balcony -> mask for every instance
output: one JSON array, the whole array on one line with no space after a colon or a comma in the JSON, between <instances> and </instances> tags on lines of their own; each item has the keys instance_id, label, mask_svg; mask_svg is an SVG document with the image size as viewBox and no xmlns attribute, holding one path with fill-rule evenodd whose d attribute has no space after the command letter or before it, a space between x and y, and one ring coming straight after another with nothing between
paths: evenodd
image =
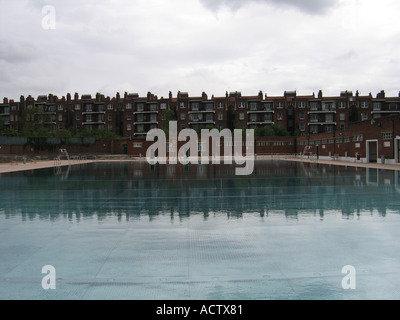
<instances>
[{"instance_id":1,"label":"balcony","mask_svg":"<svg viewBox=\"0 0 400 320\"><path fill-rule=\"evenodd\" d=\"M274 110L270 109L265 109L261 110L251 110L246 113L249 114L261 114L270 113L274 114L275 112Z\"/></svg>"},{"instance_id":2,"label":"balcony","mask_svg":"<svg viewBox=\"0 0 400 320\"><path fill-rule=\"evenodd\" d=\"M9 115L10 114L10 110L7 106L7 108L3 108L2 111L0 108L0 115Z\"/></svg>"},{"instance_id":3,"label":"balcony","mask_svg":"<svg viewBox=\"0 0 400 320\"><path fill-rule=\"evenodd\" d=\"M332 109L326 108L322 110L314 109L314 108L310 110L309 109L308 114L322 114L331 113L336 114L336 109Z\"/></svg>"},{"instance_id":4,"label":"balcony","mask_svg":"<svg viewBox=\"0 0 400 320\"><path fill-rule=\"evenodd\" d=\"M272 120L266 120L262 121L251 121L246 124L248 125L273 125L274 123L274 121Z\"/></svg>"},{"instance_id":5,"label":"balcony","mask_svg":"<svg viewBox=\"0 0 400 320\"><path fill-rule=\"evenodd\" d=\"M336 127L337 123L333 121L322 121L318 120L318 121L313 120L315 121L310 121L308 124L309 126L314 125L335 125Z\"/></svg>"},{"instance_id":6,"label":"balcony","mask_svg":"<svg viewBox=\"0 0 400 320\"><path fill-rule=\"evenodd\" d=\"M104 125L107 123L104 121L97 121L99 120L93 121L88 120L84 122L81 124L86 125Z\"/></svg>"},{"instance_id":7,"label":"balcony","mask_svg":"<svg viewBox=\"0 0 400 320\"><path fill-rule=\"evenodd\" d=\"M189 123L189 125L194 124L211 124L215 125L215 121L213 120L190 120Z\"/></svg>"}]
</instances>

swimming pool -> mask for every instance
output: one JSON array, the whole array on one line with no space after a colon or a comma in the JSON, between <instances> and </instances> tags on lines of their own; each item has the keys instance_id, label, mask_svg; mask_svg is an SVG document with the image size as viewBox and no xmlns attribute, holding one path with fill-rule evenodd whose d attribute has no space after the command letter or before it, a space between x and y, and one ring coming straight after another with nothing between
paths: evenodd
<instances>
[{"instance_id":1,"label":"swimming pool","mask_svg":"<svg viewBox=\"0 0 400 320\"><path fill-rule=\"evenodd\" d=\"M257 161L253 176L235 177L233 165L169 165L151 166L144 162L97 163L0 175L0 299L93 299L208 300L321 299L400 299L400 273L400 200L400 172L281 161ZM42 266L53 265L56 272L56 290L43 290ZM356 289L345 289L342 284L346 274L342 273L343 266L354 266Z\"/></svg>"}]
</instances>

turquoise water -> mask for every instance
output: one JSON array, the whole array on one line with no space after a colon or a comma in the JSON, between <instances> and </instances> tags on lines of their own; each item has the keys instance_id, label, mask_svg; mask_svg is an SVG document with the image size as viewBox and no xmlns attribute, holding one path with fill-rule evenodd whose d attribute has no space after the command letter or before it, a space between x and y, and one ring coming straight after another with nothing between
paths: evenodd
<instances>
[{"instance_id":1,"label":"turquoise water","mask_svg":"<svg viewBox=\"0 0 400 320\"><path fill-rule=\"evenodd\" d=\"M400 172L289 162L259 161L251 177L236 177L234 166L150 166L143 162L99 163L0 175L0 299L163 299L220 300L241 299L245 300L284 299L400 299ZM56 290L42 289L42 268L51 264L56 270ZM344 290L342 268L347 265L355 266L356 290Z\"/></svg>"}]
</instances>

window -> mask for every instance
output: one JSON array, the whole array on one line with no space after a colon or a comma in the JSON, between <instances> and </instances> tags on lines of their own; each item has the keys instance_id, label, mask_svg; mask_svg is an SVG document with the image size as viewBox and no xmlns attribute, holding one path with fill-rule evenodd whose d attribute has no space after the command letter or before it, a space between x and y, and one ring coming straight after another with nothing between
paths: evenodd
<instances>
[{"instance_id":1,"label":"window","mask_svg":"<svg viewBox=\"0 0 400 320\"><path fill-rule=\"evenodd\" d=\"M381 103L379 102L374 102L373 105L373 110L376 111L380 111L381 109Z\"/></svg>"},{"instance_id":2,"label":"window","mask_svg":"<svg viewBox=\"0 0 400 320\"><path fill-rule=\"evenodd\" d=\"M327 127L326 125L325 132L328 133L333 133L334 129L334 126L328 125Z\"/></svg>"},{"instance_id":3,"label":"window","mask_svg":"<svg viewBox=\"0 0 400 320\"><path fill-rule=\"evenodd\" d=\"M14 115L10 115L10 122L14 122Z\"/></svg>"},{"instance_id":4,"label":"window","mask_svg":"<svg viewBox=\"0 0 400 320\"><path fill-rule=\"evenodd\" d=\"M132 119L132 115L133 114L129 113L127 115L127 121L131 121Z\"/></svg>"},{"instance_id":5,"label":"window","mask_svg":"<svg viewBox=\"0 0 400 320\"><path fill-rule=\"evenodd\" d=\"M150 107L150 111L154 112L157 111L157 104L151 104Z\"/></svg>"},{"instance_id":6,"label":"window","mask_svg":"<svg viewBox=\"0 0 400 320\"><path fill-rule=\"evenodd\" d=\"M319 121L318 114L311 114L310 117L310 122L313 123L318 123Z\"/></svg>"},{"instance_id":7,"label":"window","mask_svg":"<svg viewBox=\"0 0 400 320\"><path fill-rule=\"evenodd\" d=\"M250 111L256 111L257 109L257 103L255 102L251 102L250 105Z\"/></svg>"},{"instance_id":8,"label":"window","mask_svg":"<svg viewBox=\"0 0 400 320\"><path fill-rule=\"evenodd\" d=\"M350 143L351 141L350 137L345 137L344 139L344 143Z\"/></svg>"},{"instance_id":9,"label":"window","mask_svg":"<svg viewBox=\"0 0 400 320\"><path fill-rule=\"evenodd\" d=\"M344 113L340 113L340 121L345 121L346 119L346 114Z\"/></svg>"},{"instance_id":10,"label":"window","mask_svg":"<svg viewBox=\"0 0 400 320\"><path fill-rule=\"evenodd\" d=\"M86 122L92 122L92 115L87 115L86 118Z\"/></svg>"},{"instance_id":11,"label":"window","mask_svg":"<svg viewBox=\"0 0 400 320\"><path fill-rule=\"evenodd\" d=\"M111 115L113 114L108 114L108 121L112 121L113 116Z\"/></svg>"},{"instance_id":12,"label":"window","mask_svg":"<svg viewBox=\"0 0 400 320\"><path fill-rule=\"evenodd\" d=\"M240 113L239 116L239 120L244 120L245 118L245 114L244 113Z\"/></svg>"},{"instance_id":13,"label":"window","mask_svg":"<svg viewBox=\"0 0 400 320\"><path fill-rule=\"evenodd\" d=\"M92 112L92 105L90 104L86 106L86 112Z\"/></svg>"},{"instance_id":14,"label":"window","mask_svg":"<svg viewBox=\"0 0 400 320\"><path fill-rule=\"evenodd\" d=\"M59 122L63 121L63 115L61 114L58 115L58 120Z\"/></svg>"},{"instance_id":15,"label":"window","mask_svg":"<svg viewBox=\"0 0 400 320\"><path fill-rule=\"evenodd\" d=\"M135 148L142 148L142 143L134 143L133 146Z\"/></svg>"},{"instance_id":16,"label":"window","mask_svg":"<svg viewBox=\"0 0 400 320\"><path fill-rule=\"evenodd\" d=\"M218 119L219 121L223 121L223 114L221 113L219 114L218 115Z\"/></svg>"},{"instance_id":17,"label":"window","mask_svg":"<svg viewBox=\"0 0 400 320\"><path fill-rule=\"evenodd\" d=\"M108 110L113 110L113 105L112 104L108 104L107 107Z\"/></svg>"},{"instance_id":18,"label":"window","mask_svg":"<svg viewBox=\"0 0 400 320\"><path fill-rule=\"evenodd\" d=\"M58 111L63 111L63 105L58 105Z\"/></svg>"},{"instance_id":19,"label":"window","mask_svg":"<svg viewBox=\"0 0 400 320\"><path fill-rule=\"evenodd\" d=\"M305 108L305 104L306 105L304 101L302 101L298 103L298 108Z\"/></svg>"},{"instance_id":20,"label":"window","mask_svg":"<svg viewBox=\"0 0 400 320\"><path fill-rule=\"evenodd\" d=\"M81 119L81 115L80 114L76 114L76 121L80 121Z\"/></svg>"},{"instance_id":21,"label":"window","mask_svg":"<svg viewBox=\"0 0 400 320\"><path fill-rule=\"evenodd\" d=\"M63 125L60 124L58 127L59 131L62 131L63 129Z\"/></svg>"},{"instance_id":22,"label":"window","mask_svg":"<svg viewBox=\"0 0 400 320\"><path fill-rule=\"evenodd\" d=\"M151 114L150 118L150 122L157 122L158 118L157 120L157 114Z\"/></svg>"},{"instance_id":23,"label":"window","mask_svg":"<svg viewBox=\"0 0 400 320\"><path fill-rule=\"evenodd\" d=\"M137 132L139 133L143 133L144 131L144 126L142 125L138 125L137 128Z\"/></svg>"},{"instance_id":24,"label":"window","mask_svg":"<svg viewBox=\"0 0 400 320\"><path fill-rule=\"evenodd\" d=\"M17 106L13 105L12 107L11 105L11 111L16 111L17 110Z\"/></svg>"},{"instance_id":25,"label":"window","mask_svg":"<svg viewBox=\"0 0 400 320\"><path fill-rule=\"evenodd\" d=\"M310 110L313 111L317 111L318 109L318 103L316 102L311 102L310 105Z\"/></svg>"},{"instance_id":26,"label":"window","mask_svg":"<svg viewBox=\"0 0 400 320\"><path fill-rule=\"evenodd\" d=\"M186 125L185 124L181 124L181 130L182 130L186 129Z\"/></svg>"},{"instance_id":27,"label":"window","mask_svg":"<svg viewBox=\"0 0 400 320\"><path fill-rule=\"evenodd\" d=\"M264 117L265 122L273 122L273 115L271 114L266 114Z\"/></svg>"},{"instance_id":28,"label":"window","mask_svg":"<svg viewBox=\"0 0 400 320\"><path fill-rule=\"evenodd\" d=\"M191 110L194 111L198 111L199 109L199 103L197 102L193 102L191 105Z\"/></svg>"},{"instance_id":29,"label":"window","mask_svg":"<svg viewBox=\"0 0 400 320\"><path fill-rule=\"evenodd\" d=\"M185 102L180 102L180 108L183 108L181 109L186 108L186 106Z\"/></svg>"},{"instance_id":30,"label":"window","mask_svg":"<svg viewBox=\"0 0 400 320\"><path fill-rule=\"evenodd\" d=\"M126 109L128 109L128 110L132 109L132 103L127 103L126 105Z\"/></svg>"},{"instance_id":31,"label":"window","mask_svg":"<svg viewBox=\"0 0 400 320\"><path fill-rule=\"evenodd\" d=\"M132 131L132 125L131 124L127 124L127 131Z\"/></svg>"},{"instance_id":32,"label":"window","mask_svg":"<svg viewBox=\"0 0 400 320\"><path fill-rule=\"evenodd\" d=\"M369 103L367 101L363 101L362 103L361 101L361 108L368 108L369 107Z\"/></svg>"},{"instance_id":33,"label":"window","mask_svg":"<svg viewBox=\"0 0 400 320\"><path fill-rule=\"evenodd\" d=\"M81 105L80 104L76 104L75 106L75 110L78 110L76 111L81 110Z\"/></svg>"},{"instance_id":34,"label":"window","mask_svg":"<svg viewBox=\"0 0 400 320\"><path fill-rule=\"evenodd\" d=\"M257 115L255 114L251 114L250 117L250 122L257 122Z\"/></svg>"},{"instance_id":35,"label":"window","mask_svg":"<svg viewBox=\"0 0 400 320\"><path fill-rule=\"evenodd\" d=\"M335 109L335 106L333 102L327 102L323 103L323 111L335 111L336 107Z\"/></svg>"},{"instance_id":36,"label":"window","mask_svg":"<svg viewBox=\"0 0 400 320\"><path fill-rule=\"evenodd\" d=\"M357 135L353 136L353 142L362 142L363 140L363 135Z\"/></svg>"},{"instance_id":37,"label":"window","mask_svg":"<svg viewBox=\"0 0 400 320\"><path fill-rule=\"evenodd\" d=\"M334 121L334 115L332 114L326 114L326 115L325 119L327 123L333 123Z\"/></svg>"},{"instance_id":38,"label":"window","mask_svg":"<svg viewBox=\"0 0 400 320\"><path fill-rule=\"evenodd\" d=\"M272 111L273 109L273 103L265 103L264 106L264 110L267 111Z\"/></svg>"},{"instance_id":39,"label":"window","mask_svg":"<svg viewBox=\"0 0 400 320\"><path fill-rule=\"evenodd\" d=\"M361 120L364 121L368 120L368 113L361 113Z\"/></svg>"},{"instance_id":40,"label":"window","mask_svg":"<svg viewBox=\"0 0 400 320\"><path fill-rule=\"evenodd\" d=\"M277 115L277 119L278 121L282 121L283 119L283 114L282 113L278 113Z\"/></svg>"},{"instance_id":41,"label":"window","mask_svg":"<svg viewBox=\"0 0 400 320\"><path fill-rule=\"evenodd\" d=\"M245 102L239 102L238 104L238 108L245 108L246 104Z\"/></svg>"},{"instance_id":42,"label":"window","mask_svg":"<svg viewBox=\"0 0 400 320\"><path fill-rule=\"evenodd\" d=\"M301 120L305 120L305 113L301 111L299 114L300 121Z\"/></svg>"},{"instance_id":43,"label":"window","mask_svg":"<svg viewBox=\"0 0 400 320\"><path fill-rule=\"evenodd\" d=\"M397 103L390 103L389 108L390 111L397 111Z\"/></svg>"},{"instance_id":44,"label":"window","mask_svg":"<svg viewBox=\"0 0 400 320\"><path fill-rule=\"evenodd\" d=\"M139 122L143 122L144 121L144 117L143 114L138 114L137 117L137 121Z\"/></svg>"},{"instance_id":45,"label":"window","mask_svg":"<svg viewBox=\"0 0 400 320\"><path fill-rule=\"evenodd\" d=\"M214 117L213 114L207 114L206 117L206 121L209 122L213 122L214 121Z\"/></svg>"},{"instance_id":46,"label":"window","mask_svg":"<svg viewBox=\"0 0 400 320\"><path fill-rule=\"evenodd\" d=\"M299 128L301 129L299 130L303 132L304 130L305 132L305 124L304 123L300 123Z\"/></svg>"},{"instance_id":47,"label":"window","mask_svg":"<svg viewBox=\"0 0 400 320\"><path fill-rule=\"evenodd\" d=\"M284 102L278 102L277 105L277 109L283 109L284 104L282 103Z\"/></svg>"},{"instance_id":48,"label":"window","mask_svg":"<svg viewBox=\"0 0 400 320\"><path fill-rule=\"evenodd\" d=\"M318 133L318 125L311 125L310 128L310 132L315 134Z\"/></svg>"},{"instance_id":49,"label":"window","mask_svg":"<svg viewBox=\"0 0 400 320\"><path fill-rule=\"evenodd\" d=\"M346 107L346 102L342 102L344 101L340 102L339 103L339 109L345 109Z\"/></svg>"},{"instance_id":50,"label":"window","mask_svg":"<svg viewBox=\"0 0 400 320\"><path fill-rule=\"evenodd\" d=\"M108 131L113 131L113 126L114 125L110 124L108 126Z\"/></svg>"},{"instance_id":51,"label":"window","mask_svg":"<svg viewBox=\"0 0 400 320\"><path fill-rule=\"evenodd\" d=\"M391 132L387 133L382 133L383 139L384 140L392 140L393 138L393 133Z\"/></svg>"},{"instance_id":52,"label":"window","mask_svg":"<svg viewBox=\"0 0 400 320\"><path fill-rule=\"evenodd\" d=\"M226 105L222 102L219 102L217 105L218 109L223 109L225 106Z\"/></svg>"},{"instance_id":53,"label":"window","mask_svg":"<svg viewBox=\"0 0 400 320\"><path fill-rule=\"evenodd\" d=\"M167 109L167 103L161 103L160 105L160 109L163 110Z\"/></svg>"},{"instance_id":54,"label":"window","mask_svg":"<svg viewBox=\"0 0 400 320\"><path fill-rule=\"evenodd\" d=\"M214 104L212 103L207 103L206 106L206 111L213 111L214 109Z\"/></svg>"},{"instance_id":55,"label":"window","mask_svg":"<svg viewBox=\"0 0 400 320\"><path fill-rule=\"evenodd\" d=\"M180 119L183 121L186 120L186 114L185 113L181 113L180 115Z\"/></svg>"}]
</instances>

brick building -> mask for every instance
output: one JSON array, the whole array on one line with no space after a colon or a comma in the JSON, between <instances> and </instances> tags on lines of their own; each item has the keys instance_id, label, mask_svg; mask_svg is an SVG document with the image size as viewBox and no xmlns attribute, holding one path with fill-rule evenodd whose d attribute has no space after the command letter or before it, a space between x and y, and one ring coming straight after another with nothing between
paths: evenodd
<instances>
[{"instance_id":1,"label":"brick building","mask_svg":"<svg viewBox=\"0 0 400 320\"><path fill-rule=\"evenodd\" d=\"M287 131L292 138L287 141L281 142L271 138L266 140L258 139L255 148L260 154L271 153L273 148L278 153L295 153L302 152L305 146L311 145L321 156L339 155L340 157L351 156L358 152L373 161L378 160L382 155L390 159L399 159L398 145L400 109L400 97L387 97L384 91L379 92L376 96L344 91L337 96L324 96L322 91L308 95L298 95L296 91L285 91L282 96L269 96L260 91L256 96L244 96L239 92L226 92L225 96L209 96L204 92L198 96L191 96L187 93L179 91L175 98L170 91L168 97L159 98L150 92L144 97L134 93L126 93L122 96L118 93L113 97L106 97L98 92L94 97L75 93L73 97L68 93L65 97L59 98L51 94L37 98L21 96L19 102L5 98L0 105L0 116L3 127L21 131L26 123L43 125L54 132L61 132L66 129L76 132L84 129L93 130L104 130L115 133L126 139L137 141L137 148L145 138L148 131L157 128L166 130L170 121L177 121L178 131L189 128L199 131L204 128L231 129L256 129L271 125L279 125ZM378 147L373 143L378 140ZM376 150L376 157L371 150Z\"/></svg>"}]
</instances>

